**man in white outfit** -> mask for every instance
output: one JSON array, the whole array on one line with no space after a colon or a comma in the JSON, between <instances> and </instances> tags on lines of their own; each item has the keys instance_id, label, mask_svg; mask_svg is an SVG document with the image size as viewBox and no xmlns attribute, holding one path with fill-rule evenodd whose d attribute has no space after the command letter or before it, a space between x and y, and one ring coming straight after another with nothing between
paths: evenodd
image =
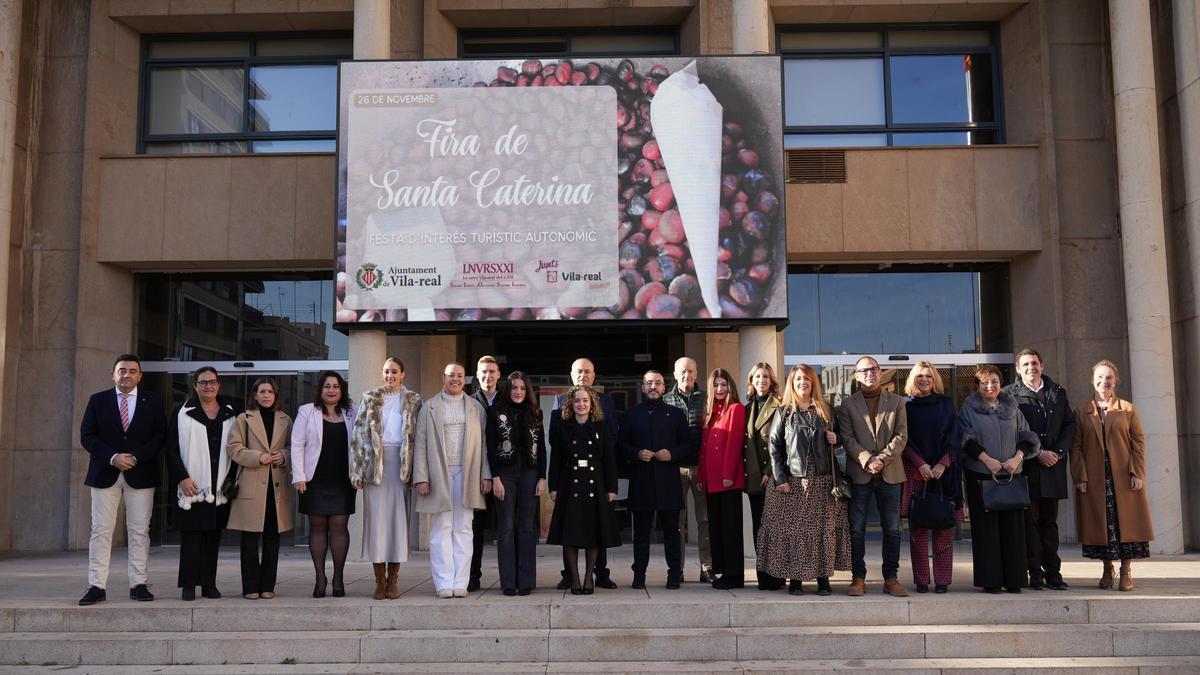
<instances>
[{"instance_id":1,"label":"man in white outfit","mask_svg":"<svg viewBox=\"0 0 1200 675\"><path fill-rule=\"evenodd\" d=\"M491 476L485 450L486 413L483 406L463 392L466 376L463 364L450 363L443 370L443 390L424 403L418 415L414 450L412 479L416 493L414 505L417 512L433 514L430 535L430 562L435 590L439 598L466 597L472 556L473 512L485 508L484 496L491 491Z\"/></svg>"}]
</instances>

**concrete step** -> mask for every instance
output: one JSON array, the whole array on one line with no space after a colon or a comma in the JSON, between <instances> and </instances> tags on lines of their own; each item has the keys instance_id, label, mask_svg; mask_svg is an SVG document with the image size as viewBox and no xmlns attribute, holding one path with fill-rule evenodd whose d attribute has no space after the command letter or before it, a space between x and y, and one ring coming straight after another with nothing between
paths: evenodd
<instances>
[{"instance_id":1,"label":"concrete step","mask_svg":"<svg viewBox=\"0 0 1200 675\"><path fill-rule=\"evenodd\" d=\"M751 673L755 674L809 672L853 671L910 675L966 674L1025 675L1055 675L1065 672L1086 672L1092 675L1184 675L1200 673L1200 657L1082 657L1078 658L975 658L723 661L711 662L687 661L559 663L550 662L488 663L447 663L369 664L351 663L305 664L131 666L64 666L56 664L21 666L0 666L0 675L36 672L70 673L74 675L342 675L370 673L572 673L577 675L623 673L688 673L692 675L711 673Z\"/></svg>"},{"instance_id":2,"label":"concrete step","mask_svg":"<svg viewBox=\"0 0 1200 675\"><path fill-rule=\"evenodd\" d=\"M1032 624L713 628L595 629L386 630L286 631L243 630L236 632L0 632L0 663L7 665L47 663L112 665L277 664L289 660L299 663L509 663L534 662L565 663L613 661L621 662L892 659L1200 656L1200 623L1150 623L1142 624Z\"/></svg>"},{"instance_id":3,"label":"concrete step","mask_svg":"<svg viewBox=\"0 0 1200 675\"><path fill-rule=\"evenodd\" d=\"M407 599L377 602L360 598L301 600L248 601L237 597L191 603L160 601L152 603L102 603L93 607L29 605L0 608L0 632L189 632L387 630L401 628L423 630L473 630L503 627L522 629L790 627L1006 624L1200 623L1200 598L1194 596L1097 598L1075 597L1071 594L1006 596L995 598L963 593L940 597L889 598L801 597L761 593L744 598L695 591L676 601L647 602L645 596L592 596L588 598L532 596L498 600L477 595L464 600Z\"/></svg>"}]
</instances>

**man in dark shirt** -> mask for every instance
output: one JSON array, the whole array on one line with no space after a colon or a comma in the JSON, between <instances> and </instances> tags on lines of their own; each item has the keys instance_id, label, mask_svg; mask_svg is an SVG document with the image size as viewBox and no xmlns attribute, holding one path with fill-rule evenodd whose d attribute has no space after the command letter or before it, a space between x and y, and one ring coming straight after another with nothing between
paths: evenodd
<instances>
[{"instance_id":1,"label":"man in dark shirt","mask_svg":"<svg viewBox=\"0 0 1200 675\"><path fill-rule=\"evenodd\" d=\"M1028 481L1031 505L1025 512L1027 565L1030 589L1042 589L1067 590L1068 586L1061 576L1061 561L1058 555L1059 535L1057 521L1059 501L1068 497L1067 454L1076 433L1076 421L1069 405L1065 389L1043 374L1044 365L1036 350L1026 349L1017 354L1016 364L1019 380L1004 388L1015 398L1031 430L1039 435L1041 449L1036 462L1026 462L1022 470Z\"/></svg>"},{"instance_id":2,"label":"man in dark shirt","mask_svg":"<svg viewBox=\"0 0 1200 675\"><path fill-rule=\"evenodd\" d=\"M690 460L679 469L685 505L687 494L691 493L694 513L697 525L697 534L701 571L699 579L700 583L711 583L714 579L711 572L712 563L709 542L706 497L701 486L695 479L695 466L698 461L701 437L700 422L707 394L697 386L698 370L696 362L687 356L675 361L674 368L675 387L662 398L665 402L686 412L690 435L689 439L691 447ZM680 529L686 529L687 511L681 511Z\"/></svg>"},{"instance_id":3,"label":"man in dark shirt","mask_svg":"<svg viewBox=\"0 0 1200 675\"><path fill-rule=\"evenodd\" d=\"M634 529L633 588L644 589L646 572L649 558L650 530L656 515L663 534L664 552L668 566L667 589L678 589L682 579L682 548L679 531L679 512L683 505L683 494L678 476L678 464L691 460L691 442L686 413L662 401L666 381L659 371L651 370L644 374L641 387L645 400L627 411L622 421L618 452L630 466L628 505L633 517Z\"/></svg>"},{"instance_id":4,"label":"man in dark shirt","mask_svg":"<svg viewBox=\"0 0 1200 675\"><path fill-rule=\"evenodd\" d=\"M482 556L486 535L485 531L494 521L494 501L490 493L485 496L487 509L474 511L473 520L473 550L468 587L468 592L478 591L481 585L482 565ZM488 354L478 360L477 364L476 381L477 387L472 396L488 411L500 395L499 383L501 374L497 360Z\"/></svg>"}]
</instances>

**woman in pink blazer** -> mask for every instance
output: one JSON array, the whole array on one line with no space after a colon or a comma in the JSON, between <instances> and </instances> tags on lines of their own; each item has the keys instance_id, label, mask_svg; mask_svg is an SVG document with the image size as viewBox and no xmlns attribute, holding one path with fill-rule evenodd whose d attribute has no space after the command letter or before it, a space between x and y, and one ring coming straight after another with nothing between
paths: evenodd
<instances>
[{"instance_id":1,"label":"woman in pink blazer","mask_svg":"<svg viewBox=\"0 0 1200 675\"><path fill-rule=\"evenodd\" d=\"M711 584L716 589L742 588L744 584L744 565L741 491L745 488L743 453L746 429L746 410L739 400L735 380L727 370L717 368L708 377L707 400L701 423L703 431L696 479L703 487L707 496L710 547L714 573L722 575Z\"/></svg>"},{"instance_id":2,"label":"woman in pink blazer","mask_svg":"<svg viewBox=\"0 0 1200 675\"><path fill-rule=\"evenodd\" d=\"M299 494L299 511L309 517L309 546L316 574L313 597L324 597L326 588L325 561L327 551L332 548L334 566L333 583L333 597L345 596L343 570L349 547L348 519L355 509L355 490L349 478L349 440L353 424L354 412L345 380L336 372L328 371L321 374L313 402L300 407L292 430L291 449L293 483Z\"/></svg>"}]
</instances>

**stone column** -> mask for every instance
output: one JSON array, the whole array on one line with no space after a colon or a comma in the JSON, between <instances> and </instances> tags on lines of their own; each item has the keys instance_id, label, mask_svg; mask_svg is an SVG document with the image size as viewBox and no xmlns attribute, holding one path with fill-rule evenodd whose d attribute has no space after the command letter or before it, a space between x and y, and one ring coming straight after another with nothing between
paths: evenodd
<instances>
[{"instance_id":1,"label":"stone column","mask_svg":"<svg viewBox=\"0 0 1200 675\"><path fill-rule=\"evenodd\" d=\"M739 0L733 4L732 38L734 54L771 53L770 41L772 28L768 0Z\"/></svg>"},{"instance_id":2,"label":"stone column","mask_svg":"<svg viewBox=\"0 0 1200 675\"><path fill-rule=\"evenodd\" d=\"M1147 489L1156 536L1152 546L1155 553L1174 554L1183 552L1183 540L1178 429L1171 320L1160 166L1157 110L1149 2L1145 0L1109 0L1109 9L1122 250L1125 276L1126 318L1130 368L1125 375L1145 428Z\"/></svg>"},{"instance_id":3,"label":"stone column","mask_svg":"<svg viewBox=\"0 0 1200 675\"><path fill-rule=\"evenodd\" d=\"M14 150L16 128L19 69L19 48L20 44L23 0L0 0L0 320L8 324L9 316L8 297L10 243L14 206L13 202ZM0 389L4 389L5 377L6 328L0 328Z\"/></svg>"},{"instance_id":4,"label":"stone column","mask_svg":"<svg viewBox=\"0 0 1200 675\"><path fill-rule=\"evenodd\" d=\"M391 31L390 18L391 0L354 0L353 38L353 55L355 59L390 59L390 37Z\"/></svg>"}]
</instances>

